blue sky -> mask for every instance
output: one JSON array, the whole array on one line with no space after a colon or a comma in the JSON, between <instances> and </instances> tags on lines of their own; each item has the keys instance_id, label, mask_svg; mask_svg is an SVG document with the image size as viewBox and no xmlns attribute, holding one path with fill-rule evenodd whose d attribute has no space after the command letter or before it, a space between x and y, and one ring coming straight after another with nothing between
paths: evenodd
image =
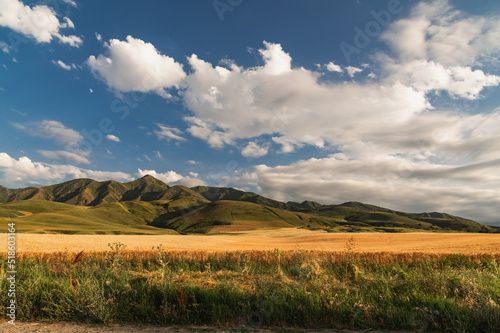
<instances>
[{"instance_id":1,"label":"blue sky","mask_svg":"<svg viewBox=\"0 0 500 333\"><path fill-rule=\"evenodd\" d=\"M443 211L491 223L500 221L500 65L500 4L493 0L477 2L448 0L320 1L250 1L246 0L194 1L35 1L0 0L0 170L0 184L13 188L56 183L79 177L128 181L149 173L170 184L228 186L254 191L279 200L313 200L327 204L355 200L407 211Z\"/></svg>"}]
</instances>

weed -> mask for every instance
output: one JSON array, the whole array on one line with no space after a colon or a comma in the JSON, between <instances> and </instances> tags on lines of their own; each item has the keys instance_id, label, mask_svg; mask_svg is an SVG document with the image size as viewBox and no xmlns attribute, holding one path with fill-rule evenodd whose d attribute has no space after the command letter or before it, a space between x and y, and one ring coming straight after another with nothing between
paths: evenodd
<instances>
[{"instance_id":1,"label":"weed","mask_svg":"<svg viewBox=\"0 0 500 333\"><path fill-rule=\"evenodd\" d=\"M288 327L345 328L372 330L432 330L442 332L497 332L500 325L500 291L498 261L500 257L488 254L463 256L413 253L366 253L355 251L355 241L350 241L343 252L303 251L260 251L208 253L203 251L183 252L164 251L159 245L150 251L125 251L121 243L110 245L111 251L76 253L70 257L68 253L20 253L17 284L18 320L84 321L96 323L124 323L170 325L175 324L239 325L246 323ZM7 293L0 293L0 311L6 311ZM0 255L0 267L5 265L7 258ZM4 278L0 283L4 291L7 287L7 282Z\"/></svg>"}]
</instances>

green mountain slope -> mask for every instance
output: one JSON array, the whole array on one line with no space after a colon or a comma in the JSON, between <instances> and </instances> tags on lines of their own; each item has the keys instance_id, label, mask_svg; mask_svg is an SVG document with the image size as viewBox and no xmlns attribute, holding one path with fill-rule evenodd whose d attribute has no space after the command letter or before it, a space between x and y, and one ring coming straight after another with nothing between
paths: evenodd
<instances>
[{"instance_id":1,"label":"green mountain slope","mask_svg":"<svg viewBox=\"0 0 500 333\"><path fill-rule=\"evenodd\" d=\"M264 197L253 192L247 192L239 190L233 188L217 187L197 186L192 189L208 200L213 201L228 200L237 201L241 201L250 202L258 204L281 209L291 210L291 206L285 203Z\"/></svg>"},{"instance_id":2,"label":"green mountain slope","mask_svg":"<svg viewBox=\"0 0 500 333\"><path fill-rule=\"evenodd\" d=\"M3 224L15 222L17 232L42 233L94 234L177 234L176 231L149 226L148 221L152 220L163 210L161 204L157 205L145 202L130 202L125 204L119 203L103 204L96 207L79 206L61 203L33 200L23 201L0 204L0 222ZM148 212L143 214L135 214L139 211Z\"/></svg>"},{"instance_id":3,"label":"green mountain slope","mask_svg":"<svg viewBox=\"0 0 500 333\"><path fill-rule=\"evenodd\" d=\"M202 233L233 232L263 228L300 227L314 229L320 228L330 232L355 231L405 232L416 231L500 232L500 228L486 226L474 221L442 213L407 213L358 202L348 202L338 205L324 205L311 201L285 203L267 198L252 192L246 192L231 188L199 186L193 188L177 185L171 187L149 175L127 183L113 181L99 182L89 179L78 179L58 184L38 188L10 189L0 186L0 222L14 221L21 232L103 233Z\"/></svg>"},{"instance_id":4,"label":"green mountain slope","mask_svg":"<svg viewBox=\"0 0 500 333\"><path fill-rule=\"evenodd\" d=\"M180 232L191 233L207 233L213 231L216 227L220 232L227 231L236 231L249 230L261 228L281 228L312 225L319 226L325 223L321 218L313 217L303 213L287 211L282 209L269 207L249 202L239 201L222 200L209 203L175 218L164 220L161 226L173 229ZM222 228L219 226L227 226Z\"/></svg>"},{"instance_id":5,"label":"green mountain slope","mask_svg":"<svg viewBox=\"0 0 500 333\"><path fill-rule=\"evenodd\" d=\"M377 206L355 202L349 202L339 205L324 205L318 208L303 211L310 215L319 216L334 221L340 225L350 225L360 227L406 228L423 230L436 231L444 230L449 231L474 232L499 232L498 228L487 226L474 221L442 213L423 213L417 214L400 212Z\"/></svg>"},{"instance_id":6,"label":"green mountain slope","mask_svg":"<svg viewBox=\"0 0 500 333\"><path fill-rule=\"evenodd\" d=\"M0 190L0 202L9 202L25 200L42 200L51 201L83 206L96 206L104 203L108 203L124 201L144 201L169 200L189 196L203 198L200 194L186 187L177 185L178 186L171 187L151 176L146 176L131 182L123 183L112 181L99 182L89 179L78 179L54 185L37 188L32 187L18 190L10 190L3 187Z\"/></svg>"}]
</instances>

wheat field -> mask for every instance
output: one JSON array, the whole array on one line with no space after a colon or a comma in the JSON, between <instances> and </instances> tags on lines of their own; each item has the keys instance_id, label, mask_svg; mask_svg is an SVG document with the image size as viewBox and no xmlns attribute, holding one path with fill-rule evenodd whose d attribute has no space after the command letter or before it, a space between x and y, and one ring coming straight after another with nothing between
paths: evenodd
<instances>
[{"instance_id":1,"label":"wheat field","mask_svg":"<svg viewBox=\"0 0 500 333\"><path fill-rule=\"evenodd\" d=\"M150 250L152 246L156 246L162 244L164 248L170 251L231 251L254 250L272 250L276 248L283 250L302 250L343 251L347 240L352 237L356 245L354 250L364 252L388 252L452 253L475 254L479 253L500 254L500 235L496 234L434 233L403 233L399 234L381 233L330 233L292 228L283 229L247 231L236 234L214 235L73 235L51 234L27 234L21 233L17 235L17 252L55 252L64 251L77 252L82 250L91 251L107 251L109 243L121 242L126 245L128 250ZM6 237L1 237L0 242L0 252L7 250Z\"/></svg>"}]
</instances>

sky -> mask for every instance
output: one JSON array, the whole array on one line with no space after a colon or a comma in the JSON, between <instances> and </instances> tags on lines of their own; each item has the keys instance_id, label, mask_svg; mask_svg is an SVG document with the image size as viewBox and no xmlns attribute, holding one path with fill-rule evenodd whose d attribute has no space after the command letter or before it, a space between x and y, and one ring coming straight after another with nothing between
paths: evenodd
<instances>
[{"instance_id":1,"label":"sky","mask_svg":"<svg viewBox=\"0 0 500 333\"><path fill-rule=\"evenodd\" d=\"M77 178L128 181L150 174L170 185L234 187L283 201L313 200L325 204L359 201L408 212L440 211L500 226L500 3L496 0L473 2L465 0L353 0L349 1L241 0L104 1L56 0L36 1L0 0L0 184L12 188L53 184Z\"/></svg>"}]
</instances>

